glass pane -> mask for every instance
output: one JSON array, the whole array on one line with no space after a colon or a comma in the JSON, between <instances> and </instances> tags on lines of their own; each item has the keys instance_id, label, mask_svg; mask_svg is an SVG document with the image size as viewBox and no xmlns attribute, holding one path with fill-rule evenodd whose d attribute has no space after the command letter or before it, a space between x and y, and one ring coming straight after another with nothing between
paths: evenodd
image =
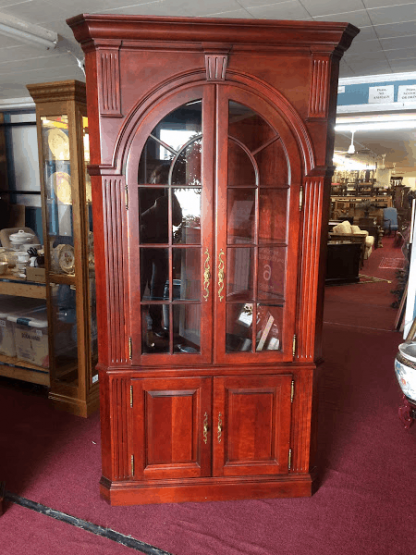
<instances>
[{"instance_id":1,"label":"glass pane","mask_svg":"<svg viewBox=\"0 0 416 555\"><path fill-rule=\"evenodd\" d=\"M186 104L175 110L163 118L152 131L143 149L139 166L139 173L138 180L139 184L150 183L168 184L168 173L171 162L189 140L193 137L201 134L202 128L202 103L200 99ZM190 157L189 166L190 174L199 166L197 150L196 148L194 156L187 152ZM185 164L185 176L186 174L186 168L187 164ZM180 180L178 183L183 184Z\"/></svg>"},{"instance_id":2,"label":"glass pane","mask_svg":"<svg viewBox=\"0 0 416 555\"><path fill-rule=\"evenodd\" d=\"M140 248L141 300L164 300L169 298L169 249L165 248Z\"/></svg>"},{"instance_id":3,"label":"glass pane","mask_svg":"<svg viewBox=\"0 0 416 555\"><path fill-rule=\"evenodd\" d=\"M227 263L225 271L227 287L227 300L240 300L245 301L252 300L254 293L253 289L254 269L254 248L229 248L227 251Z\"/></svg>"},{"instance_id":4,"label":"glass pane","mask_svg":"<svg viewBox=\"0 0 416 555\"><path fill-rule=\"evenodd\" d=\"M184 149L181 152L173 166L171 184L176 185L201 186L201 163L202 139L194 140L194 141Z\"/></svg>"},{"instance_id":5,"label":"glass pane","mask_svg":"<svg viewBox=\"0 0 416 555\"><path fill-rule=\"evenodd\" d=\"M245 244L254 242L255 206L256 189L228 189L228 210L227 233L227 244Z\"/></svg>"},{"instance_id":6,"label":"glass pane","mask_svg":"<svg viewBox=\"0 0 416 555\"><path fill-rule=\"evenodd\" d=\"M287 213L288 189L260 189L259 200L260 206L259 229L259 243L285 243L287 234Z\"/></svg>"},{"instance_id":7,"label":"glass pane","mask_svg":"<svg viewBox=\"0 0 416 555\"><path fill-rule=\"evenodd\" d=\"M201 253L200 248L173 248L173 278L179 286L176 292L179 300L189 300L198 301L201 297Z\"/></svg>"},{"instance_id":8,"label":"glass pane","mask_svg":"<svg viewBox=\"0 0 416 555\"><path fill-rule=\"evenodd\" d=\"M72 206L72 191L69 140L68 119L66 115L52 117L41 117L41 123L44 157L44 174L46 190L47 220L47 231L50 248L50 267L54 273L65 274L73 274L74 270Z\"/></svg>"},{"instance_id":9,"label":"glass pane","mask_svg":"<svg viewBox=\"0 0 416 555\"><path fill-rule=\"evenodd\" d=\"M238 303L228 303L226 310L226 352L239 352L243 351L248 352L252 352L252 331L253 309L253 305L249 303L242 304Z\"/></svg>"},{"instance_id":10,"label":"glass pane","mask_svg":"<svg viewBox=\"0 0 416 555\"><path fill-rule=\"evenodd\" d=\"M169 311L169 307L167 305L159 304L154 304L150 305L142 305L142 353L169 353L169 334L168 329L163 324L169 321L169 314L166 320L166 315Z\"/></svg>"},{"instance_id":11,"label":"glass pane","mask_svg":"<svg viewBox=\"0 0 416 555\"><path fill-rule=\"evenodd\" d=\"M282 349L283 310L283 308L270 305L263 305L259 304L257 308L256 347L256 351L268 351L273 350L277 351Z\"/></svg>"},{"instance_id":12,"label":"glass pane","mask_svg":"<svg viewBox=\"0 0 416 555\"><path fill-rule=\"evenodd\" d=\"M201 308L200 304L184 304L180 305L173 305L174 348L175 353L195 354L200 352L200 345L201 333L200 329L201 313Z\"/></svg>"},{"instance_id":13,"label":"glass pane","mask_svg":"<svg viewBox=\"0 0 416 555\"><path fill-rule=\"evenodd\" d=\"M246 152L233 140L229 139L228 142L228 186L245 185L249 185L253 186L256 185L256 178L253 163Z\"/></svg>"},{"instance_id":14,"label":"glass pane","mask_svg":"<svg viewBox=\"0 0 416 555\"><path fill-rule=\"evenodd\" d=\"M266 122L266 121L253 111L245 106L233 101L229 101L229 135L236 138L244 144L250 151L254 151L272 138L276 133Z\"/></svg>"},{"instance_id":15,"label":"glass pane","mask_svg":"<svg viewBox=\"0 0 416 555\"><path fill-rule=\"evenodd\" d=\"M192 244L201 244L201 189L173 189L172 202L173 243Z\"/></svg>"},{"instance_id":16,"label":"glass pane","mask_svg":"<svg viewBox=\"0 0 416 555\"><path fill-rule=\"evenodd\" d=\"M288 159L282 144L281 140L276 140L255 155L255 158L258 166L260 185L263 186L284 186L289 184L290 178L288 164Z\"/></svg>"},{"instance_id":17,"label":"glass pane","mask_svg":"<svg viewBox=\"0 0 416 555\"><path fill-rule=\"evenodd\" d=\"M139 188L139 209L140 241L142 244L151 243L169 243L168 220L169 189L165 188L149 188Z\"/></svg>"},{"instance_id":18,"label":"glass pane","mask_svg":"<svg viewBox=\"0 0 416 555\"><path fill-rule=\"evenodd\" d=\"M76 383L78 379L77 327L76 298L76 289L72 286L61 284L51 285L52 321L48 324L52 326L53 332L53 349L55 380L70 383Z\"/></svg>"},{"instance_id":19,"label":"glass pane","mask_svg":"<svg viewBox=\"0 0 416 555\"><path fill-rule=\"evenodd\" d=\"M277 303L282 306L284 301L285 281L285 272L287 248L283 247L278 247L274 248L259 248L258 284L258 299L268 300Z\"/></svg>"}]
</instances>

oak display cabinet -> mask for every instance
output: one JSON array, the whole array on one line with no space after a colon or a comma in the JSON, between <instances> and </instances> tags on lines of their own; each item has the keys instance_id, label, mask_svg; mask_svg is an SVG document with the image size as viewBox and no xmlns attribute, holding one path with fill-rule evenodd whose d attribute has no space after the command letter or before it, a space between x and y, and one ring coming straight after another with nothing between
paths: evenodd
<instances>
[{"instance_id":1,"label":"oak display cabinet","mask_svg":"<svg viewBox=\"0 0 416 555\"><path fill-rule=\"evenodd\" d=\"M103 475L100 493L114 505L143 503L302 496L311 495L315 472L316 386L322 322L322 302L327 228L323 223L328 214L334 137L334 123L339 60L358 30L345 23L324 23L84 15L67 20L85 53L91 144L91 167L96 248Z\"/></svg>"},{"instance_id":2,"label":"oak display cabinet","mask_svg":"<svg viewBox=\"0 0 416 555\"><path fill-rule=\"evenodd\" d=\"M31 85L27 86L36 106L41 185L46 277L46 292L48 311L50 384L49 397L57 407L85 417L98 408L99 403L98 386L98 377L96 373L97 353L95 278L91 198L91 182L86 170L89 159L89 135L85 84L77 81L64 81Z\"/></svg>"}]
</instances>

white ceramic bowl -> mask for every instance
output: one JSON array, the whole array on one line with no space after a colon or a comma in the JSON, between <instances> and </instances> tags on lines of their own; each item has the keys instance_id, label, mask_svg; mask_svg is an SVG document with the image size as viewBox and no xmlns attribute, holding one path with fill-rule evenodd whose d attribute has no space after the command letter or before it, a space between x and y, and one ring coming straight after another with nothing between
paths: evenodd
<instances>
[{"instance_id":1,"label":"white ceramic bowl","mask_svg":"<svg viewBox=\"0 0 416 555\"><path fill-rule=\"evenodd\" d=\"M416 403L416 343L404 343L399 346L399 352L395 360L395 371L398 382L403 393L412 401Z\"/></svg>"},{"instance_id":2,"label":"white ceramic bowl","mask_svg":"<svg viewBox=\"0 0 416 555\"><path fill-rule=\"evenodd\" d=\"M14 245L21 245L24 243L29 243L33 241L35 237L33 234L28 233L21 229L22 230L19 230L15 233L10 235L9 238L10 242Z\"/></svg>"}]
</instances>

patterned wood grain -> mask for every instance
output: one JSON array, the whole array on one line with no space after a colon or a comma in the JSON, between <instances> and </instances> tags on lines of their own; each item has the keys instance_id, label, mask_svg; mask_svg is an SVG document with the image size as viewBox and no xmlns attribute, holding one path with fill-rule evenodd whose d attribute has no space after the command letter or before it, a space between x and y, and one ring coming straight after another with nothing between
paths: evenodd
<instances>
[{"instance_id":1,"label":"patterned wood grain","mask_svg":"<svg viewBox=\"0 0 416 555\"><path fill-rule=\"evenodd\" d=\"M112 444L113 480L123 480L131 477L131 461L129 453L128 430L128 418L130 389L129 388L130 382L128 379L113 376L110 380L110 413L111 411L110 419L112 428L111 433L113 439Z\"/></svg>"},{"instance_id":2,"label":"patterned wood grain","mask_svg":"<svg viewBox=\"0 0 416 555\"><path fill-rule=\"evenodd\" d=\"M292 442L293 447L291 472L300 473L307 473L309 470L310 448L311 428L312 387L312 371L306 371L296 377L295 384L295 393L292 417Z\"/></svg>"}]
</instances>

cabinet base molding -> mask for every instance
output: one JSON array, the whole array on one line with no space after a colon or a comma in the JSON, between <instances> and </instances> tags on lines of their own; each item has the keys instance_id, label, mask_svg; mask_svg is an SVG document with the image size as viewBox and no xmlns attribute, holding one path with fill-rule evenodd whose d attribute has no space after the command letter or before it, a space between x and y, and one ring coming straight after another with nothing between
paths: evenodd
<instances>
[{"instance_id":1,"label":"cabinet base molding","mask_svg":"<svg viewBox=\"0 0 416 555\"><path fill-rule=\"evenodd\" d=\"M112 482L103 477L100 482L100 495L114 506L191 502L218 501L255 499L281 498L310 497L314 493L313 480L310 474L304 474L264 479L264 477L245 479L216 478L214 483L212 478L202 479L177 482L173 480L167 481L157 481L153 483L135 482Z\"/></svg>"},{"instance_id":2,"label":"cabinet base molding","mask_svg":"<svg viewBox=\"0 0 416 555\"><path fill-rule=\"evenodd\" d=\"M68 396L63 394L50 391L49 394L49 398L56 409L65 411L80 417L87 418L92 414L99 409L99 395L98 384L95 384L92 388L86 400L81 399Z\"/></svg>"}]
</instances>

